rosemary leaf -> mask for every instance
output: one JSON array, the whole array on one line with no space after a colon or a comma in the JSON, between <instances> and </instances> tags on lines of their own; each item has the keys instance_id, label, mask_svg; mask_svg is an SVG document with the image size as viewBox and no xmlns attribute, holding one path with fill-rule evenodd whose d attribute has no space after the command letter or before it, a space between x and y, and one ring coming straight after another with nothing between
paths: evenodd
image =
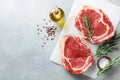
<instances>
[{"instance_id":1,"label":"rosemary leaf","mask_svg":"<svg viewBox=\"0 0 120 80\"><path fill-rule=\"evenodd\" d=\"M119 34L115 33L115 34L111 39L107 40L102 44L100 45L96 51L96 55L99 56L106 55L110 52L118 48L119 48L117 41L120 39L120 32Z\"/></svg>"},{"instance_id":2,"label":"rosemary leaf","mask_svg":"<svg viewBox=\"0 0 120 80\"><path fill-rule=\"evenodd\" d=\"M90 26L90 18L88 18L84 15L83 17L85 24L86 27L88 32L88 37L91 38L92 38L93 34L94 36L94 31L91 31Z\"/></svg>"},{"instance_id":3,"label":"rosemary leaf","mask_svg":"<svg viewBox=\"0 0 120 80\"><path fill-rule=\"evenodd\" d=\"M101 75L103 73L104 73L110 69L111 69L112 66L119 61L120 61L120 56L118 57L117 57L110 62L110 63L105 66L103 70L99 70L97 73L97 77Z\"/></svg>"}]
</instances>

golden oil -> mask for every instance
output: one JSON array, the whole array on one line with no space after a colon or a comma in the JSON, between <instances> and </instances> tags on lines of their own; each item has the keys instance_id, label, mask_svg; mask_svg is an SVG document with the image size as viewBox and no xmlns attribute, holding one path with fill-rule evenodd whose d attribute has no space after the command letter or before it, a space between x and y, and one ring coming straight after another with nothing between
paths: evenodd
<instances>
[{"instance_id":1,"label":"golden oil","mask_svg":"<svg viewBox=\"0 0 120 80\"><path fill-rule=\"evenodd\" d=\"M49 15L51 20L56 23L60 26L63 27L63 26L65 22L64 17L64 13L63 9L60 8L56 6L56 7L52 9Z\"/></svg>"}]
</instances>

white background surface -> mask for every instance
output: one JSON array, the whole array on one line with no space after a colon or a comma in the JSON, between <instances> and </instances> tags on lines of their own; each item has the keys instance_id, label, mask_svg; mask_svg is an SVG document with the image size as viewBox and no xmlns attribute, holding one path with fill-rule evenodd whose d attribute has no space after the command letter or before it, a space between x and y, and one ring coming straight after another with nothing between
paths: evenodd
<instances>
[{"instance_id":1,"label":"white background surface","mask_svg":"<svg viewBox=\"0 0 120 80\"><path fill-rule=\"evenodd\" d=\"M53 63L49 61L50 56L53 50L55 45L58 38L58 36L56 37L54 41L48 43L46 47L43 48L41 47L42 41L40 38L40 36L36 35L37 30L36 25L39 24L43 24L42 19L45 18L49 19L48 15L49 11L55 6L57 5L63 8L65 12L66 16L71 8L73 3L73 0L26 0L0 0L0 80L93 80L89 78L81 75L72 75L67 72L60 66ZM103 75L102 79L99 78L98 80L118 80L120 79L119 74L120 76L120 68L117 67L120 65L116 65L105 75ZM110 1L120 6L120 0L107 0ZM117 54L120 52L116 52Z\"/></svg>"}]
</instances>

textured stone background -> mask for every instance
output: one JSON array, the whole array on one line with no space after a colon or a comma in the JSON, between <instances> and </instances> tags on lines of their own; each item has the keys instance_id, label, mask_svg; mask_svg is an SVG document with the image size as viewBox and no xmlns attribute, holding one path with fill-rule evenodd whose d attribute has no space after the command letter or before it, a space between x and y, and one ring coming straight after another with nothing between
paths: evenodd
<instances>
[{"instance_id":1,"label":"textured stone background","mask_svg":"<svg viewBox=\"0 0 120 80\"><path fill-rule=\"evenodd\" d=\"M26 0L0 0L0 80L94 80L85 76L79 75L72 75L67 72L60 66L53 63L49 61L50 56L53 50L57 40L60 33L61 32L57 33L57 36L54 41L49 41L44 48L40 47L43 42L43 40L41 40L41 33L38 37L37 33L37 29L36 25L38 24L41 25L45 23L42 21L44 18L48 20L49 18L48 14L50 10L51 9L56 6L56 5L61 7L64 9L66 17L70 10L74 1L74 0ZM109 71L98 79L96 80L119 80L120 78L120 69L119 67L120 65L116 65ZM106 0L119 5L120 7L120 0ZM120 50L113 53L116 53L112 55L113 57L117 55L115 54L119 54ZM118 31L120 31L120 25L118 28ZM50 24L54 25L56 24L52 23Z\"/></svg>"}]
</instances>

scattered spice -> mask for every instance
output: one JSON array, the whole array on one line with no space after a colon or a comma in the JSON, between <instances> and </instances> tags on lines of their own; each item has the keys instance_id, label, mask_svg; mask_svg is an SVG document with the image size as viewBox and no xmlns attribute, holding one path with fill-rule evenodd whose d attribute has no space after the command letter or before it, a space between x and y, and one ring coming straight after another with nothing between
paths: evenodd
<instances>
[{"instance_id":1,"label":"scattered spice","mask_svg":"<svg viewBox=\"0 0 120 80\"><path fill-rule=\"evenodd\" d=\"M39 28L36 30L41 30Z\"/></svg>"},{"instance_id":2,"label":"scattered spice","mask_svg":"<svg viewBox=\"0 0 120 80\"><path fill-rule=\"evenodd\" d=\"M46 44L46 42L43 43Z\"/></svg>"},{"instance_id":3,"label":"scattered spice","mask_svg":"<svg viewBox=\"0 0 120 80\"><path fill-rule=\"evenodd\" d=\"M39 31L42 32L42 30Z\"/></svg>"},{"instance_id":4,"label":"scattered spice","mask_svg":"<svg viewBox=\"0 0 120 80\"><path fill-rule=\"evenodd\" d=\"M51 40L54 40L54 38L51 38Z\"/></svg>"},{"instance_id":5,"label":"scattered spice","mask_svg":"<svg viewBox=\"0 0 120 80\"><path fill-rule=\"evenodd\" d=\"M51 20L48 21L51 22Z\"/></svg>"},{"instance_id":6,"label":"scattered spice","mask_svg":"<svg viewBox=\"0 0 120 80\"><path fill-rule=\"evenodd\" d=\"M41 40L43 41L42 46L42 47L46 47L44 46L49 42L54 40L55 38L56 33L60 31L58 30L57 26L51 25L51 22L53 21L49 20L43 19L44 25L37 25L37 35L43 34L41 36Z\"/></svg>"},{"instance_id":7,"label":"scattered spice","mask_svg":"<svg viewBox=\"0 0 120 80\"><path fill-rule=\"evenodd\" d=\"M36 26L39 27L39 25Z\"/></svg>"},{"instance_id":8,"label":"scattered spice","mask_svg":"<svg viewBox=\"0 0 120 80\"><path fill-rule=\"evenodd\" d=\"M45 24L48 25L48 23Z\"/></svg>"},{"instance_id":9,"label":"scattered spice","mask_svg":"<svg viewBox=\"0 0 120 80\"><path fill-rule=\"evenodd\" d=\"M43 19L43 21L46 21L46 19Z\"/></svg>"},{"instance_id":10,"label":"scattered spice","mask_svg":"<svg viewBox=\"0 0 120 80\"><path fill-rule=\"evenodd\" d=\"M39 35L39 31L37 34Z\"/></svg>"},{"instance_id":11,"label":"scattered spice","mask_svg":"<svg viewBox=\"0 0 120 80\"><path fill-rule=\"evenodd\" d=\"M53 26L50 26L48 27L46 32L48 33L48 36L54 36L55 38L55 34L57 30L57 28Z\"/></svg>"}]
</instances>

